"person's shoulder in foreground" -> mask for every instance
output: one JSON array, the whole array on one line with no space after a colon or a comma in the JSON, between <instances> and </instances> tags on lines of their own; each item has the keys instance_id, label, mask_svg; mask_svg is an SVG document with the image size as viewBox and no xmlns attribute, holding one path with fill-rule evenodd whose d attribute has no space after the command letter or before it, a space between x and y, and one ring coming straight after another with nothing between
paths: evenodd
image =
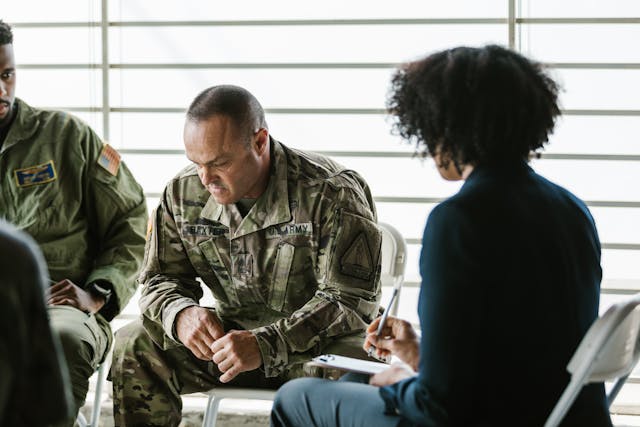
<instances>
[{"instance_id":1,"label":"person's shoulder in foreground","mask_svg":"<svg viewBox=\"0 0 640 427\"><path fill-rule=\"evenodd\" d=\"M11 325L11 329L4 326L0 331L0 426L15 426L21 425L42 426L68 419L71 415L71 399L68 374L57 337L50 329L44 302L46 267L36 244L30 237L4 222L0 221L0 306L0 325ZM34 404L38 404L38 411L31 410Z\"/></svg>"}]
</instances>

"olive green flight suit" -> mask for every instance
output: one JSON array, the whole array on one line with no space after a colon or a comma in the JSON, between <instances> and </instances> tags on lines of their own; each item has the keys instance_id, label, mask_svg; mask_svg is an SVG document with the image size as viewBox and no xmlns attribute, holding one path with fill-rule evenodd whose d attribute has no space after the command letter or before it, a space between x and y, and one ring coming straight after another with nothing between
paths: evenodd
<instances>
[{"instance_id":1,"label":"olive green flight suit","mask_svg":"<svg viewBox=\"0 0 640 427\"><path fill-rule=\"evenodd\" d=\"M102 142L88 126L73 116L62 112L34 109L20 99L15 99L17 113L0 151L0 216L34 238L43 252L52 282L68 279L83 288L94 281L113 290L111 298L97 315L87 314L71 306L49 306L49 315L53 330L59 334L70 373L76 410L84 403L89 378L106 355L113 338L108 322L126 305L136 288L135 279L143 256L147 215L143 192L124 163L120 162L117 152Z\"/></svg>"}]
</instances>

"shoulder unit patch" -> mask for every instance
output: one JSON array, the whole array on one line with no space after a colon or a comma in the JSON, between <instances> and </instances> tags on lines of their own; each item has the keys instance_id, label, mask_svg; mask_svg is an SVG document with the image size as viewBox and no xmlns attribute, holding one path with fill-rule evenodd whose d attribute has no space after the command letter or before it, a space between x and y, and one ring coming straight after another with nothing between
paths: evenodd
<instances>
[{"instance_id":1,"label":"shoulder unit patch","mask_svg":"<svg viewBox=\"0 0 640 427\"><path fill-rule=\"evenodd\" d=\"M98 159L98 164L114 176L117 175L121 159L120 154L112 147L109 144L105 143Z\"/></svg>"},{"instance_id":2,"label":"shoulder unit patch","mask_svg":"<svg viewBox=\"0 0 640 427\"><path fill-rule=\"evenodd\" d=\"M368 242L364 233L360 233L345 252L340 261L340 269L343 274L365 280L369 280L370 277L374 270L372 256Z\"/></svg>"}]
</instances>

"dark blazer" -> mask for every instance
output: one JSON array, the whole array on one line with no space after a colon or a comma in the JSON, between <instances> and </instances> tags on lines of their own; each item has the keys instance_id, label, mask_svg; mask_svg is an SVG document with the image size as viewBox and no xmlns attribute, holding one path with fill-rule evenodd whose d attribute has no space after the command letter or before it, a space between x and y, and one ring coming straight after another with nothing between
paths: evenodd
<instances>
[{"instance_id":1,"label":"dark blazer","mask_svg":"<svg viewBox=\"0 0 640 427\"><path fill-rule=\"evenodd\" d=\"M457 194L437 206L430 214L424 233L420 265L422 280L418 311L422 330L418 376L380 389L388 409L402 414L407 425L436 426L542 426L569 380L566 366L582 337L597 316L601 276L599 240L593 219L584 203L569 192L538 175L524 163L508 168L476 167ZM566 417L564 426L611 426L603 384L585 387Z\"/></svg>"}]
</instances>

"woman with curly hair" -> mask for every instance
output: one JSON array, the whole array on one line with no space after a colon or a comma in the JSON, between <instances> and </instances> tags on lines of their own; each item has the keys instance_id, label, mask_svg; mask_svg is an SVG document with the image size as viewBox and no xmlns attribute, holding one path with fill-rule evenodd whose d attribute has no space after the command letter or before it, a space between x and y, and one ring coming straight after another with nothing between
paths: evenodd
<instances>
[{"instance_id":1,"label":"woman with curly hair","mask_svg":"<svg viewBox=\"0 0 640 427\"><path fill-rule=\"evenodd\" d=\"M566 365L590 325L597 318L601 277L600 244L593 219L584 203L568 191L537 174L527 164L530 154L544 146L560 112L557 101L558 87L539 64L500 46L477 48L461 47L440 52L401 67L393 77L388 106L396 120L395 129L402 137L415 143L419 154L432 156L443 179L465 181L459 192L438 205L430 213L423 236L420 263L422 282L418 307L422 337L404 320L389 317L380 336L376 334L379 318L370 325L364 348L374 346L379 356L395 355L403 361L370 378L369 384L302 379L285 384L278 392L271 419L274 426L542 426L569 380ZM586 385L564 420L564 426L611 426L603 384Z\"/></svg>"}]
</instances>

